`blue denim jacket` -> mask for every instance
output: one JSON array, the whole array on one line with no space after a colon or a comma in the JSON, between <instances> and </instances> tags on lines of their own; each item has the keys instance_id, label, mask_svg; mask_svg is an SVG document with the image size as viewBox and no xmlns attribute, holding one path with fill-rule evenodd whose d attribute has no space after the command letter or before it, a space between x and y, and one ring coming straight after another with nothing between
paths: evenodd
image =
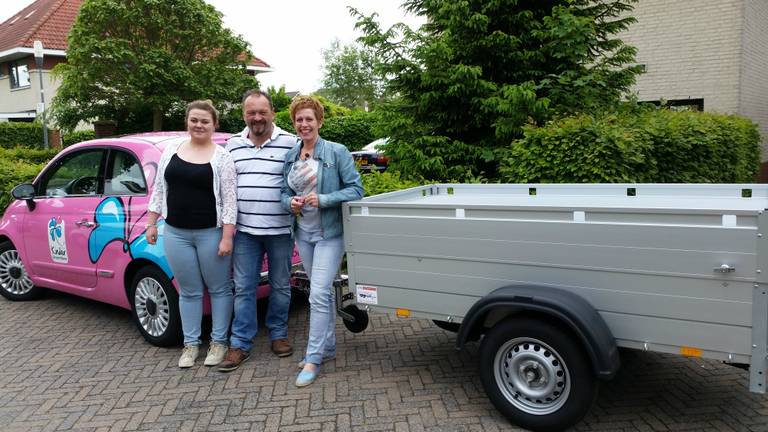
<instances>
[{"instance_id":1,"label":"blue denim jacket","mask_svg":"<svg viewBox=\"0 0 768 432\"><path fill-rule=\"evenodd\" d=\"M364 194L360 175L357 170L353 159L347 148L343 145L325 140L320 137L315 145L314 157L318 162L317 191L319 201L321 225L323 233L323 238L328 239L342 235L342 221L341 202L361 199ZM302 144L301 140L296 146L287 153L283 170L283 185L281 191L281 202L284 209L290 212L290 200L297 193L288 186L288 177L293 165L298 159ZM297 228L297 221L295 215L291 214L291 231L294 235Z\"/></svg>"}]
</instances>

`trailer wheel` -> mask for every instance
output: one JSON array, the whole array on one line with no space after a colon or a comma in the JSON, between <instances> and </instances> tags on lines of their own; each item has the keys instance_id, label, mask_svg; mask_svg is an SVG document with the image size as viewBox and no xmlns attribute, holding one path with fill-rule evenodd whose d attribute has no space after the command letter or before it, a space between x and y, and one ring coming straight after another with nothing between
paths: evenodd
<instances>
[{"instance_id":1,"label":"trailer wheel","mask_svg":"<svg viewBox=\"0 0 768 432\"><path fill-rule=\"evenodd\" d=\"M526 317L508 319L494 326L484 338L480 348L480 377L487 395L496 408L517 425L536 431L558 431L575 424L587 413L597 394L597 381L592 371L589 358L582 347L572 336L547 321Z\"/></svg>"},{"instance_id":2,"label":"trailer wheel","mask_svg":"<svg viewBox=\"0 0 768 432\"><path fill-rule=\"evenodd\" d=\"M355 322L343 320L344 325L350 332L355 333L359 333L365 330L369 324L369 320L368 313L358 308L355 304L345 306L342 310L350 314L355 318Z\"/></svg>"}]
</instances>

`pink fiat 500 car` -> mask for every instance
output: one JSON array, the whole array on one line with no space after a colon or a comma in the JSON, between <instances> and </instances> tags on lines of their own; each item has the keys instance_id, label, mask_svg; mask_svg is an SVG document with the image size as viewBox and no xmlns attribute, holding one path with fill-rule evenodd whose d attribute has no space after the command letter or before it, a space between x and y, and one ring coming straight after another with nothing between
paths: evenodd
<instances>
[{"instance_id":1,"label":"pink fiat 500 car","mask_svg":"<svg viewBox=\"0 0 768 432\"><path fill-rule=\"evenodd\" d=\"M164 221L158 223L159 237L157 245L148 245L144 233L149 198L160 156L167 144L188 138L185 133L150 133L116 138L92 140L66 148L51 161L32 183L19 185L11 192L16 200L7 209L0 223L0 294L11 300L27 300L37 297L44 287L131 309L133 319L144 338L154 345L169 346L181 342L181 324L178 307L178 287L163 252ZM262 268L258 297L262 298L269 293L265 261ZM228 134L216 133L213 141L220 145L225 144ZM298 253L294 252L294 264L299 265Z\"/></svg>"}]
</instances>

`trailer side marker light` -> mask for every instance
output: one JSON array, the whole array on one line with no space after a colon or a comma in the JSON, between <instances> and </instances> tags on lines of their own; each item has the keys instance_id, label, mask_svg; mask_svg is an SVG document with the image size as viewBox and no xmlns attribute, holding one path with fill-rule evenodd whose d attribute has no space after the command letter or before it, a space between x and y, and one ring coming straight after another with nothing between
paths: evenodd
<instances>
[{"instance_id":1,"label":"trailer side marker light","mask_svg":"<svg viewBox=\"0 0 768 432\"><path fill-rule=\"evenodd\" d=\"M702 350L698 348L682 346L680 349L680 354L684 356L693 357L701 357L702 355Z\"/></svg>"},{"instance_id":2,"label":"trailer side marker light","mask_svg":"<svg viewBox=\"0 0 768 432\"><path fill-rule=\"evenodd\" d=\"M396 316L398 317L405 318L410 317L411 313L412 312L408 309L403 309L400 308L396 309Z\"/></svg>"}]
</instances>

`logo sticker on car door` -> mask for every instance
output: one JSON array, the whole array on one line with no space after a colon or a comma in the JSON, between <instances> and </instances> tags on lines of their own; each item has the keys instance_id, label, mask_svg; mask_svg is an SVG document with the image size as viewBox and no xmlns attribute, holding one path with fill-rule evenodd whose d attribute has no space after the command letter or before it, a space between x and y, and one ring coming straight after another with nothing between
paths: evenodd
<instances>
[{"instance_id":1,"label":"logo sticker on car door","mask_svg":"<svg viewBox=\"0 0 768 432\"><path fill-rule=\"evenodd\" d=\"M65 224L61 217L52 217L48 224L48 240L52 261L60 263L68 263L68 258L66 241Z\"/></svg>"}]
</instances>

